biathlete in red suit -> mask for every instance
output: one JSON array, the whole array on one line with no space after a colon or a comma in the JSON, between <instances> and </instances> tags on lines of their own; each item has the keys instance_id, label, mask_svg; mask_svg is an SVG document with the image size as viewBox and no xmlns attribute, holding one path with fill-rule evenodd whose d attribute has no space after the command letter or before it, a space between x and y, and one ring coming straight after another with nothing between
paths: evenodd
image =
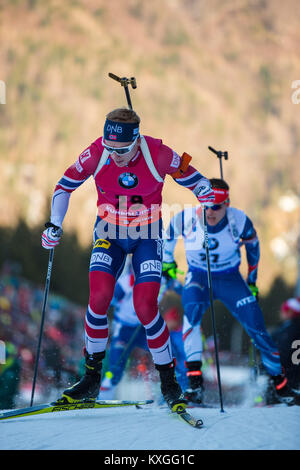
<instances>
[{"instance_id":1,"label":"biathlete in red suit","mask_svg":"<svg viewBox=\"0 0 300 470\"><path fill-rule=\"evenodd\" d=\"M71 193L93 175L98 195L98 214L94 229L94 243L90 264L90 295L85 320L85 341L86 373L80 382L64 392L64 398L70 401L86 398L93 399L97 397L100 385L101 366L105 353L108 337L107 310L112 300L116 281L121 273L128 253L132 253L132 261L135 277L133 292L134 307L138 317L146 330L148 346L161 379L162 393L169 405L183 396L174 374L174 364L168 328L158 311L157 298L159 293L162 269L162 227L161 210L163 185L166 175L171 175L178 184L192 190L199 202L206 205L214 201L214 195L209 181L190 165L191 157L185 153L181 156L157 139L139 134L140 117L132 110L121 107L108 114L105 122L103 135L82 152L75 163L67 169L55 188L52 201L51 216L42 237L42 247L49 249L54 247L60 242L63 221L66 214Z\"/></svg>"}]
</instances>

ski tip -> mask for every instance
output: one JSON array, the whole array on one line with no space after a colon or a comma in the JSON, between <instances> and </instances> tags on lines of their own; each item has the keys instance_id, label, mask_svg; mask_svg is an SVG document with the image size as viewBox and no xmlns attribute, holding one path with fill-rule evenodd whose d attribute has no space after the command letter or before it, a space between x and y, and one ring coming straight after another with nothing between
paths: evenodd
<instances>
[{"instance_id":1,"label":"ski tip","mask_svg":"<svg viewBox=\"0 0 300 470\"><path fill-rule=\"evenodd\" d=\"M203 425L204 424L202 420L200 419L199 418L196 422L195 427L197 428L201 428Z\"/></svg>"},{"instance_id":2,"label":"ski tip","mask_svg":"<svg viewBox=\"0 0 300 470\"><path fill-rule=\"evenodd\" d=\"M195 428L200 428L203 426L203 422L202 419L198 419L194 417L194 416L187 412L177 412L177 414L181 420L185 421L188 424Z\"/></svg>"},{"instance_id":3,"label":"ski tip","mask_svg":"<svg viewBox=\"0 0 300 470\"><path fill-rule=\"evenodd\" d=\"M135 407L138 409L142 408L143 405L146 405L154 403L154 400L146 400L142 401L138 401L135 403Z\"/></svg>"}]
</instances>

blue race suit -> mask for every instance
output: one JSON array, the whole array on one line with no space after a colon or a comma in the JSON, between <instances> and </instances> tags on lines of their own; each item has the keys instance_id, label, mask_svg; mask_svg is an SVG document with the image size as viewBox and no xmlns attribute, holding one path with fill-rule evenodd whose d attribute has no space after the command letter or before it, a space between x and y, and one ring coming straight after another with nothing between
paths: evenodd
<instances>
[{"instance_id":1,"label":"blue race suit","mask_svg":"<svg viewBox=\"0 0 300 470\"><path fill-rule=\"evenodd\" d=\"M270 376L282 373L279 352L275 344L266 330L262 312L248 285L240 274L239 269L241 258L240 248L241 244L245 244L249 268L247 282L255 284L257 275L257 267L259 259L259 244L253 224L243 211L228 207L225 217L215 226L207 226L212 280L213 296L214 300L220 300L241 324L256 346L260 350L262 362ZM203 315L209 306L209 296L207 270L202 221L201 220L201 208L190 208L172 217L168 232L168 239L165 244L164 261L169 262L173 261L173 254L178 237L182 235L184 240L187 262L189 267L182 296L182 301L184 309L184 328L183 332L186 355L188 361L194 361L201 360L202 350L202 344L193 344L193 337L192 330L201 323Z\"/></svg>"}]
</instances>

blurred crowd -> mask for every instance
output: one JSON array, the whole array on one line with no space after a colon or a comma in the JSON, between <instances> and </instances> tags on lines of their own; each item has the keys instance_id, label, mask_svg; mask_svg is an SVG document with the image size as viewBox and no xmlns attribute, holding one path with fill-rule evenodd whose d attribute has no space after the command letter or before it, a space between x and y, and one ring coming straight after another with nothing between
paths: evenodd
<instances>
[{"instance_id":1,"label":"blurred crowd","mask_svg":"<svg viewBox=\"0 0 300 470\"><path fill-rule=\"evenodd\" d=\"M27 406L30 400L36 353L41 323L41 315L44 293L44 285L37 286L21 277L19 265L7 262L1 267L0 275L0 409L6 409L18 406ZM81 348L77 346L83 343L83 328L84 308L72 303L63 297L51 294L50 289L47 305L38 374L35 396L40 402L44 397L48 400L51 395L57 396L57 390L78 377L78 364L82 355Z\"/></svg>"}]
</instances>

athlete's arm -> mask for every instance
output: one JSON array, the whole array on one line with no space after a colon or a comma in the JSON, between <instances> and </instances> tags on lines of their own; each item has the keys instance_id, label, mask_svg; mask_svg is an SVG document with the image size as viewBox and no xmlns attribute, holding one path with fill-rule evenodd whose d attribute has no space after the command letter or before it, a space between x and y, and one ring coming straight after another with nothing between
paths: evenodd
<instances>
[{"instance_id":1,"label":"athlete's arm","mask_svg":"<svg viewBox=\"0 0 300 470\"><path fill-rule=\"evenodd\" d=\"M158 170L161 175L165 175L167 174L171 175L176 182L180 185L187 188L192 191L201 203L209 203L214 200L214 194L211 188L211 185L208 179L204 176L190 164L192 157L186 153L180 156L168 146L162 144L160 150L158 161Z\"/></svg>"},{"instance_id":2,"label":"athlete's arm","mask_svg":"<svg viewBox=\"0 0 300 470\"><path fill-rule=\"evenodd\" d=\"M92 144L92 145L82 152L75 163L70 166L65 172L63 176L56 185L52 199L51 208L51 216L50 220L52 224L61 227L69 205L69 200L72 193L75 190L84 183L95 170L99 161L98 148Z\"/></svg>"},{"instance_id":3,"label":"athlete's arm","mask_svg":"<svg viewBox=\"0 0 300 470\"><path fill-rule=\"evenodd\" d=\"M246 216L246 219L244 227L240 237L242 241L245 246L248 265L248 275L247 280L248 284L255 284L257 279L258 266L260 255L260 249L259 242L256 231L251 220Z\"/></svg>"}]
</instances>

